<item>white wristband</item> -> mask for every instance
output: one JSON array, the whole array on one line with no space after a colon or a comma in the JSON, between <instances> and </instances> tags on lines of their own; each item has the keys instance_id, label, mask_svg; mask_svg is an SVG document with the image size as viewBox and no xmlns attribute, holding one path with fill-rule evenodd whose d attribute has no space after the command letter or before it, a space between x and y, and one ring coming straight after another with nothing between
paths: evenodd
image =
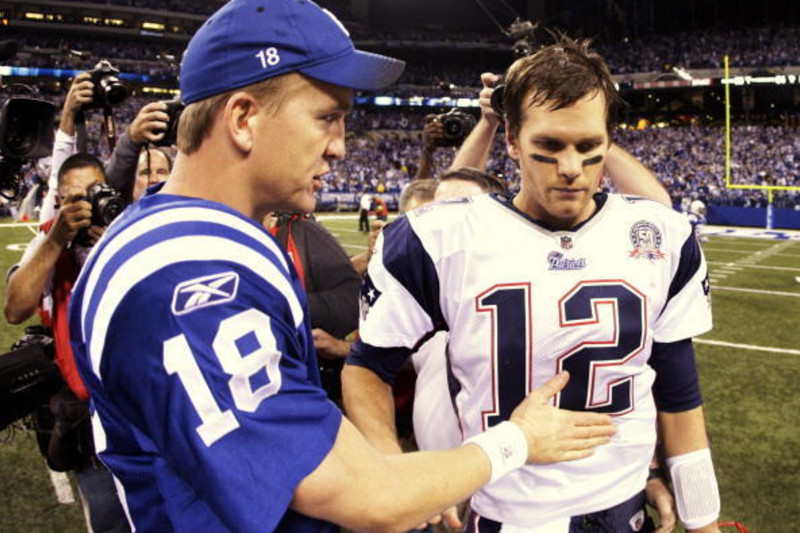
<instances>
[{"instance_id":1,"label":"white wristband","mask_svg":"<svg viewBox=\"0 0 800 533\"><path fill-rule=\"evenodd\" d=\"M466 440L465 444L476 444L481 448L490 460L491 468L491 475L490 484L510 472L526 464L528 453L528 445L526 436L520 428L512 422L506 421L490 429Z\"/></svg>"},{"instance_id":2,"label":"white wristband","mask_svg":"<svg viewBox=\"0 0 800 533\"><path fill-rule=\"evenodd\" d=\"M689 453L667 458L666 462L673 484L678 513L682 523L686 529L697 529L716 521L719 516L720 508L720 496L709 449L706 448Z\"/></svg>"}]
</instances>

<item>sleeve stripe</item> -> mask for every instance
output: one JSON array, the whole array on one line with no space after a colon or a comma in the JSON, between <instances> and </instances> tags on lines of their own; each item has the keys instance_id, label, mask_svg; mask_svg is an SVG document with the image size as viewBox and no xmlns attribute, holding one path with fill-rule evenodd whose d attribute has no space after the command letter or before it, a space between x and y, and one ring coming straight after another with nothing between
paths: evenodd
<instances>
[{"instance_id":1,"label":"sleeve stripe","mask_svg":"<svg viewBox=\"0 0 800 533\"><path fill-rule=\"evenodd\" d=\"M264 231L238 216L216 209L197 207L188 207L184 208L167 209L136 221L116 234L105 246L95 247L90 256L87 265L91 264L93 268L83 268L81 278L84 272L90 271L86 284L85 294L93 294L100 277L104 271L107 263L113 259L124 246L145 234L156 230L166 225L175 223L203 221L221 224L241 232L268 248L279 261L288 276L289 270L283 254L277 244ZM85 318L91 298L84 298L81 313L84 325L83 338L86 338ZM112 225L108 231L113 231Z\"/></svg>"},{"instance_id":2,"label":"sleeve stripe","mask_svg":"<svg viewBox=\"0 0 800 533\"><path fill-rule=\"evenodd\" d=\"M684 288L694 276L700 268L702 261L702 254L697 240L693 232L691 232L681 248L679 265L673 277L669 288L667 300L664 307L668 304L670 300Z\"/></svg>"},{"instance_id":3,"label":"sleeve stripe","mask_svg":"<svg viewBox=\"0 0 800 533\"><path fill-rule=\"evenodd\" d=\"M286 297L292 312L296 328L303 321L303 309L286 274L280 271L267 257L250 247L221 237L192 235L164 241L149 247L132 256L110 275L107 285L95 310L95 315L91 317L87 316L85 298L82 319L85 332L91 330L92 334L88 341L92 370L100 379L100 365L106 337L112 317L129 290L142 280L159 270L174 263L185 261L224 261L240 264L266 280ZM93 275L104 270L99 264L94 267Z\"/></svg>"},{"instance_id":4,"label":"sleeve stripe","mask_svg":"<svg viewBox=\"0 0 800 533\"><path fill-rule=\"evenodd\" d=\"M430 256L425 249L417 234L413 230L407 218L401 217L384 229L384 252L383 262L386 269L412 296L420 306L430 317L436 330L446 330L447 326L440 305L440 286L437 272Z\"/></svg>"}]
</instances>

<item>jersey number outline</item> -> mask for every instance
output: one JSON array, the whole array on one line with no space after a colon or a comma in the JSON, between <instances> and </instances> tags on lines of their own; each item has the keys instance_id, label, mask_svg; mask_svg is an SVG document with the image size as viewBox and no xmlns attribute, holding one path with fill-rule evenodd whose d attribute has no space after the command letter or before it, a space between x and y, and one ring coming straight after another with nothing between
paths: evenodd
<instances>
[{"instance_id":1,"label":"jersey number outline","mask_svg":"<svg viewBox=\"0 0 800 533\"><path fill-rule=\"evenodd\" d=\"M591 326L600 324L600 306L610 305L614 331L611 338L584 341L562 353L557 359L557 371L569 370L571 379L554 400L556 407L573 410L598 412L616 416L625 414L633 410L633 376L614 376L613 368L627 363L643 350L647 333L646 296L624 280L580 281L559 300L559 324L561 328ZM489 312L492 324L491 333L492 409L481 414L484 429L508 420L513 410L533 388L534 358L530 283L497 284L476 296L476 312ZM598 390L605 390L605 395L594 393Z\"/></svg>"},{"instance_id":2,"label":"jersey number outline","mask_svg":"<svg viewBox=\"0 0 800 533\"><path fill-rule=\"evenodd\" d=\"M221 321L211 346L224 372L231 376L228 383L232 398L237 409L249 413L255 412L261 402L279 392L282 380L279 366L281 355L270 327L270 317L261 311L253 308L239 313ZM180 334L163 342L163 364L169 375L176 373L201 420L201 424L195 429L207 447L239 427L239 422L231 409L221 410L201 370L184 334ZM238 341L252 335L259 347L246 354L242 354ZM253 390L250 379L262 371L266 373L267 383Z\"/></svg>"}]
</instances>

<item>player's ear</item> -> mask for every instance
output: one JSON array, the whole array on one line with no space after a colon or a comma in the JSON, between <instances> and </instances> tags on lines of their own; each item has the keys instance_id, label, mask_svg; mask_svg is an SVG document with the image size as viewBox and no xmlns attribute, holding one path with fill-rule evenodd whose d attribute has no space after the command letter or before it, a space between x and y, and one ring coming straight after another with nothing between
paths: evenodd
<instances>
[{"instance_id":1,"label":"player's ear","mask_svg":"<svg viewBox=\"0 0 800 533\"><path fill-rule=\"evenodd\" d=\"M238 150L248 154L252 149L254 144L254 128L258 113L260 108L254 97L246 92L240 91L233 94L226 103L223 114L223 121L229 137L234 147Z\"/></svg>"},{"instance_id":2,"label":"player's ear","mask_svg":"<svg viewBox=\"0 0 800 533\"><path fill-rule=\"evenodd\" d=\"M510 157L518 162L520 159L520 153L517 139L510 134L508 129L506 129L505 136L507 151Z\"/></svg>"}]
</instances>

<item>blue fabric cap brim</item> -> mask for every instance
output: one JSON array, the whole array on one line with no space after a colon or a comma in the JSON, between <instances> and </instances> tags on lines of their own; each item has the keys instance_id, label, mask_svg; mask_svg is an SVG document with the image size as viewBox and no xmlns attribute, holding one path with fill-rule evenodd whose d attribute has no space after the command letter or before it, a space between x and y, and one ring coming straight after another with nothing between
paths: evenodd
<instances>
[{"instance_id":1,"label":"blue fabric cap brim","mask_svg":"<svg viewBox=\"0 0 800 533\"><path fill-rule=\"evenodd\" d=\"M381 55L354 49L353 52L323 63L299 69L300 72L312 78L336 85L353 89L366 90L380 89L393 83L401 76L406 62Z\"/></svg>"}]
</instances>

